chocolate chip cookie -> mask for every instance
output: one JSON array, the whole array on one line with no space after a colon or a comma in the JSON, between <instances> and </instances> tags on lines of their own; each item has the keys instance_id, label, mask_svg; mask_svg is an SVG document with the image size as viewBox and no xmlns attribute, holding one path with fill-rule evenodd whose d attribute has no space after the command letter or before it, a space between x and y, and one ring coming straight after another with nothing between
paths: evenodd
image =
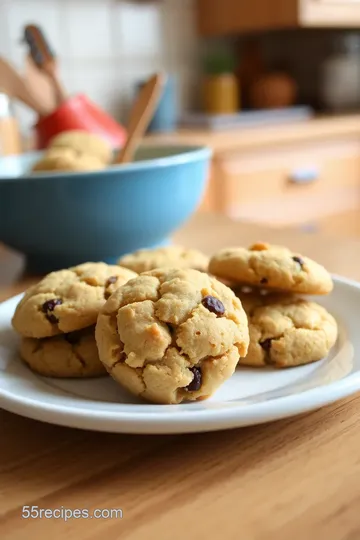
<instances>
[{"instance_id":1,"label":"chocolate chip cookie","mask_svg":"<svg viewBox=\"0 0 360 540\"><path fill-rule=\"evenodd\" d=\"M159 269L142 274L118 289L109 299L99 314L95 334L100 358L113 378L135 395L156 403L177 403L208 398L226 380L232 375L240 357L246 355L249 340L247 318L239 300L229 288L205 273L190 269Z\"/></svg>"},{"instance_id":2,"label":"chocolate chip cookie","mask_svg":"<svg viewBox=\"0 0 360 540\"><path fill-rule=\"evenodd\" d=\"M156 268L190 268L202 271L206 271L208 266L209 260L207 256L195 249L190 249L179 246L170 246L164 248L140 250L125 256L119 259L118 264L139 273L152 270Z\"/></svg>"},{"instance_id":3,"label":"chocolate chip cookie","mask_svg":"<svg viewBox=\"0 0 360 540\"><path fill-rule=\"evenodd\" d=\"M272 294L264 296L253 294L240 295L243 306L248 316L250 340L247 356L240 359L239 364L259 367L268 365L283 368L303 365L317 361L327 356L337 339L337 324L334 318L329 314L325 308L316 303L307 301L291 295L278 295Z\"/></svg>"},{"instance_id":4,"label":"chocolate chip cookie","mask_svg":"<svg viewBox=\"0 0 360 540\"><path fill-rule=\"evenodd\" d=\"M324 267L310 259L292 251L285 247L261 243L257 243L247 248L230 248L222 250L212 257L209 264L209 272L221 278L235 282L268 289L274 289L297 293L310 294L328 294L333 289L333 283L330 275Z\"/></svg>"},{"instance_id":5,"label":"chocolate chip cookie","mask_svg":"<svg viewBox=\"0 0 360 540\"><path fill-rule=\"evenodd\" d=\"M34 371L44 376L62 378L71 378L94 377L105 375L106 371L99 358L94 333L94 326L80 331L44 339L26 338L22 339L20 347L20 354L25 363Z\"/></svg>"},{"instance_id":6,"label":"chocolate chip cookie","mask_svg":"<svg viewBox=\"0 0 360 540\"><path fill-rule=\"evenodd\" d=\"M114 290L136 275L133 271L115 265L111 266L104 263L86 263L75 267L50 273L37 284L29 289L18 305L12 320L13 328L24 337L42 338L49 337L59 334L72 332L95 324L99 311Z\"/></svg>"}]
</instances>

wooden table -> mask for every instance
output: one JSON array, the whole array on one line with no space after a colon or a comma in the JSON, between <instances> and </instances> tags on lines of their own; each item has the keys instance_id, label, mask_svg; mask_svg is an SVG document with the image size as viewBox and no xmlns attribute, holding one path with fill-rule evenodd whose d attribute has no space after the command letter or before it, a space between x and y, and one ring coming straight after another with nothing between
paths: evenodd
<instances>
[{"instance_id":1,"label":"wooden table","mask_svg":"<svg viewBox=\"0 0 360 540\"><path fill-rule=\"evenodd\" d=\"M95 433L48 425L0 411L0 540L103 540L185 540L276 540L303 540L307 536L312 540L360 540L359 502L360 490L360 397L356 396L311 414L266 425L224 432L181 436L136 436ZM221 246L246 243L260 239L286 243L316 258L334 272L360 279L360 241L337 239L232 223L224 217L199 215L176 236L177 241L202 248L208 252ZM23 505L36 506L40 509L123 509L123 518L103 519L21 519ZM12 266L18 273L21 261L0 250L0 275L8 281ZM2 300L25 286L21 284L0 288Z\"/></svg>"}]
</instances>

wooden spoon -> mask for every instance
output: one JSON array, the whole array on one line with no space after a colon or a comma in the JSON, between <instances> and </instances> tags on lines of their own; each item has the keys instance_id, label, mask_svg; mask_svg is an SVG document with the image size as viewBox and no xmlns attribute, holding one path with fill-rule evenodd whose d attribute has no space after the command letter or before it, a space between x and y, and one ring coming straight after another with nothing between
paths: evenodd
<instances>
[{"instance_id":1,"label":"wooden spoon","mask_svg":"<svg viewBox=\"0 0 360 540\"><path fill-rule=\"evenodd\" d=\"M14 68L0 56L0 87L3 91L5 93L11 97L15 98L22 102L41 116L48 114L48 112L41 102L35 98L28 87L26 82Z\"/></svg>"},{"instance_id":2,"label":"wooden spoon","mask_svg":"<svg viewBox=\"0 0 360 540\"><path fill-rule=\"evenodd\" d=\"M60 80L58 74L58 63L55 55L48 43L43 32L38 25L26 25L24 31L24 40L28 45L30 55L37 66L48 78L51 84L56 102L56 106L58 106L67 99L67 93Z\"/></svg>"},{"instance_id":3,"label":"wooden spoon","mask_svg":"<svg viewBox=\"0 0 360 540\"><path fill-rule=\"evenodd\" d=\"M147 83L141 89L131 109L128 125L128 137L124 146L115 160L115 164L127 163L132 161L135 153L153 116L160 99L163 87L166 81L166 75L162 73L157 73L149 79Z\"/></svg>"},{"instance_id":4,"label":"wooden spoon","mask_svg":"<svg viewBox=\"0 0 360 540\"><path fill-rule=\"evenodd\" d=\"M48 76L39 69L30 55L25 58L25 62L23 76L33 96L43 104L49 112L55 110L57 106L56 96L54 94L53 86L49 80Z\"/></svg>"}]
</instances>

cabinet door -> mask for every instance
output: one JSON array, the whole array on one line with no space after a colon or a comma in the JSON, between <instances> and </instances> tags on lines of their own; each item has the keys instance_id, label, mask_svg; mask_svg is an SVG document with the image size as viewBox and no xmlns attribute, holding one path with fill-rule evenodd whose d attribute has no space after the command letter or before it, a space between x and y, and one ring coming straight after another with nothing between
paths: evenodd
<instances>
[{"instance_id":1,"label":"cabinet door","mask_svg":"<svg viewBox=\"0 0 360 540\"><path fill-rule=\"evenodd\" d=\"M298 22L298 0L196 0L197 24L200 34L208 36L235 34L245 31L262 30L273 28L291 28L297 26Z\"/></svg>"},{"instance_id":2,"label":"cabinet door","mask_svg":"<svg viewBox=\"0 0 360 540\"><path fill-rule=\"evenodd\" d=\"M360 24L360 0L300 0L299 7L300 23L304 26L328 26L332 27L351 26L358 27Z\"/></svg>"},{"instance_id":3,"label":"cabinet door","mask_svg":"<svg viewBox=\"0 0 360 540\"><path fill-rule=\"evenodd\" d=\"M197 12L197 21L200 34L210 36L236 34L247 31L301 27L360 27L360 0L219 0L196 0Z\"/></svg>"}]
</instances>

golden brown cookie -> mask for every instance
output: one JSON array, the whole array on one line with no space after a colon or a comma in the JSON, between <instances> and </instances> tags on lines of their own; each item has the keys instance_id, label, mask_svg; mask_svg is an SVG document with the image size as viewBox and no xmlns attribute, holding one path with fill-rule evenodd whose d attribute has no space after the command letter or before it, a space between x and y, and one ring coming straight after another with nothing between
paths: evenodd
<instances>
[{"instance_id":1,"label":"golden brown cookie","mask_svg":"<svg viewBox=\"0 0 360 540\"><path fill-rule=\"evenodd\" d=\"M73 130L60 133L51 140L49 147L52 149L71 149L78 155L86 155L91 156L97 159L105 165L110 163L112 156L112 150L107 141L98 135L79 130Z\"/></svg>"},{"instance_id":2,"label":"golden brown cookie","mask_svg":"<svg viewBox=\"0 0 360 540\"><path fill-rule=\"evenodd\" d=\"M94 326L80 331L44 339L27 338L23 338L21 342L20 351L21 356L25 363L34 371L44 376L63 378L71 378L94 377L105 375L106 371L99 359L94 333Z\"/></svg>"},{"instance_id":3,"label":"golden brown cookie","mask_svg":"<svg viewBox=\"0 0 360 540\"><path fill-rule=\"evenodd\" d=\"M325 308L316 303L297 298L291 295L259 295L251 294L240 295L243 306L248 316L250 339L249 349L246 357L240 359L239 364L258 367L270 365L282 368L303 365L317 361L327 356L337 339L337 324L334 318L329 314Z\"/></svg>"},{"instance_id":4,"label":"golden brown cookie","mask_svg":"<svg viewBox=\"0 0 360 540\"><path fill-rule=\"evenodd\" d=\"M99 314L96 330L96 336L100 359L114 379L134 394L156 403L179 403L186 400L198 400L207 398L232 375L240 356L246 356L248 344L248 330L247 319L239 300L229 288L205 273L190 269L160 269L142 274L118 289L109 299Z\"/></svg>"},{"instance_id":5,"label":"golden brown cookie","mask_svg":"<svg viewBox=\"0 0 360 540\"><path fill-rule=\"evenodd\" d=\"M71 172L82 171L91 171L104 169L105 165L95 156L83 154L77 155L74 150L63 148L55 148L47 151L39 161L33 166L32 171L35 172L41 172L50 171L54 172L59 171L67 171Z\"/></svg>"},{"instance_id":6,"label":"golden brown cookie","mask_svg":"<svg viewBox=\"0 0 360 540\"><path fill-rule=\"evenodd\" d=\"M190 249L179 246L170 246L162 248L140 250L125 256L119 259L118 264L134 271L140 273L152 270L156 268L190 268L202 271L206 271L208 266L209 258L199 251L194 249Z\"/></svg>"},{"instance_id":7,"label":"golden brown cookie","mask_svg":"<svg viewBox=\"0 0 360 540\"><path fill-rule=\"evenodd\" d=\"M223 249L212 257L209 264L209 272L221 278L235 282L260 287L264 289L274 289L297 293L310 294L328 294L333 289L333 283L330 275L324 267L312 260L300 254L290 251L287 247L258 243L246 248L239 247Z\"/></svg>"},{"instance_id":8,"label":"golden brown cookie","mask_svg":"<svg viewBox=\"0 0 360 540\"><path fill-rule=\"evenodd\" d=\"M119 266L113 266L102 263L86 263L69 269L53 272L44 277L39 283L29 289L18 305L12 320L13 326L17 332L26 337L42 338L75 331L95 324L99 312L108 297L120 286L137 275L133 272Z\"/></svg>"}]
</instances>

